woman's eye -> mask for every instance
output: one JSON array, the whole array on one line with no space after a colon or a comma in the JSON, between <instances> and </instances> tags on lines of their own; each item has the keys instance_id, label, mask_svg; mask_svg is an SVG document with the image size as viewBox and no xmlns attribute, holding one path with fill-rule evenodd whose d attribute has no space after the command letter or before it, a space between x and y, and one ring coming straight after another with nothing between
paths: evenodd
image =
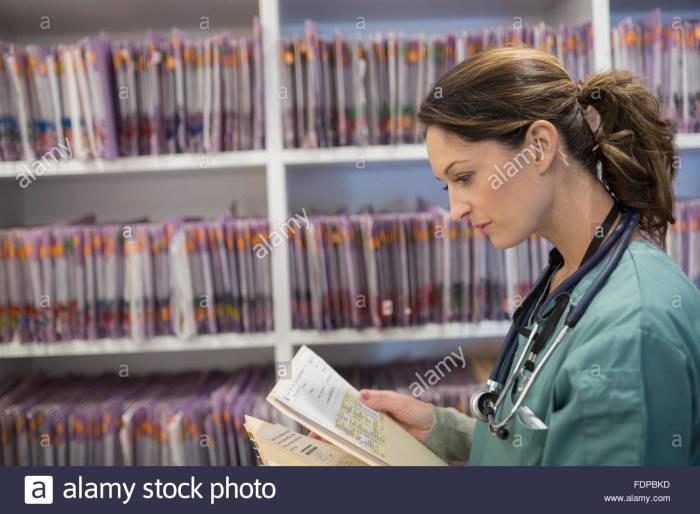
<instances>
[{"instance_id":1,"label":"woman's eye","mask_svg":"<svg viewBox=\"0 0 700 514\"><path fill-rule=\"evenodd\" d=\"M457 177L456 181L458 182L467 183L471 178L472 173L466 173L468 174L464 174Z\"/></svg>"},{"instance_id":2,"label":"woman's eye","mask_svg":"<svg viewBox=\"0 0 700 514\"><path fill-rule=\"evenodd\" d=\"M465 184L469 182L471 178L472 174L473 173L466 173L459 176L454 179L454 182L459 183ZM448 189L448 185L444 185L442 189L445 191L449 190Z\"/></svg>"}]
</instances>

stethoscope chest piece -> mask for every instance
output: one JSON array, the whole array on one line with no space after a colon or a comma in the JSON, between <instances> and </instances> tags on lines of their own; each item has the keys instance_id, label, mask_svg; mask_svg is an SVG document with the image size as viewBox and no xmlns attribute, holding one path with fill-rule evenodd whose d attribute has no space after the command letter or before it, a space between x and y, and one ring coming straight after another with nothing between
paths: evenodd
<instances>
[{"instance_id":1,"label":"stethoscope chest piece","mask_svg":"<svg viewBox=\"0 0 700 514\"><path fill-rule=\"evenodd\" d=\"M473 416L482 421L488 421L487 417L485 413L488 412L487 404L489 404L493 407L498 399L498 395L496 391L492 391L487 389L481 389L471 396L469 403L470 412Z\"/></svg>"}]
</instances>

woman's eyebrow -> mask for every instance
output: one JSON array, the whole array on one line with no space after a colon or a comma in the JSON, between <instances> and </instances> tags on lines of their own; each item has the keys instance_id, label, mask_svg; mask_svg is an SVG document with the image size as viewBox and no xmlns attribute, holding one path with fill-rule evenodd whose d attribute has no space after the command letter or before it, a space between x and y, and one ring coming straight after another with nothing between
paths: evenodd
<instances>
[{"instance_id":1,"label":"woman's eyebrow","mask_svg":"<svg viewBox=\"0 0 700 514\"><path fill-rule=\"evenodd\" d=\"M445 177L448 177L449 171L451 170L452 166L458 163L465 162L469 162L468 160L464 159L462 160L457 160L452 162L444 169L443 173Z\"/></svg>"}]
</instances>

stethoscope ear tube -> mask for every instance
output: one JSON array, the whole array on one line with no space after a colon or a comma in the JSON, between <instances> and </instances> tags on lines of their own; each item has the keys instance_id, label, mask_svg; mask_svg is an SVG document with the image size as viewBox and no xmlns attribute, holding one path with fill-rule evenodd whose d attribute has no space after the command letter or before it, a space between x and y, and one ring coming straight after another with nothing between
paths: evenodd
<instances>
[{"instance_id":1,"label":"stethoscope ear tube","mask_svg":"<svg viewBox=\"0 0 700 514\"><path fill-rule=\"evenodd\" d=\"M624 230L622 234L619 238L619 243L602 271L596 277L577 303L570 311L566 319L565 324L570 327L574 327L581 318L594 297L602 289L612 272L617 266L628 246L630 240L637 227L640 215L635 211L625 211L619 225L624 226Z\"/></svg>"}]
</instances>

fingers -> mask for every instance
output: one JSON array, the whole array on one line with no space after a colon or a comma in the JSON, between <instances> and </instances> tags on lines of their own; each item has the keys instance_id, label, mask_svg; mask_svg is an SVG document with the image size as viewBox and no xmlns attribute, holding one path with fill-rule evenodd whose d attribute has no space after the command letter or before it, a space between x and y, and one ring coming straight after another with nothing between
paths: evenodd
<instances>
[{"instance_id":1,"label":"fingers","mask_svg":"<svg viewBox=\"0 0 700 514\"><path fill-rule=\"evenodd\" d=\"M418 439L423 440L434 421L434 410L432 405L414 398L408 395L389 390L381 390L363 389L359 391L361 402L377 411L386 413Z\"/></svg>"},{"instance_id":2,"label":"fingers","mask_svg":"<svg viewBox=\"0 0 700 514\"><path fill-rule=\"evenodd\" d=\"M378 411L392 413L400 408L404 400L404 396L391 390L382 390L362 389L360 392L360 398L363 403L369 407Z\"/></svg>"}]
</instances>

